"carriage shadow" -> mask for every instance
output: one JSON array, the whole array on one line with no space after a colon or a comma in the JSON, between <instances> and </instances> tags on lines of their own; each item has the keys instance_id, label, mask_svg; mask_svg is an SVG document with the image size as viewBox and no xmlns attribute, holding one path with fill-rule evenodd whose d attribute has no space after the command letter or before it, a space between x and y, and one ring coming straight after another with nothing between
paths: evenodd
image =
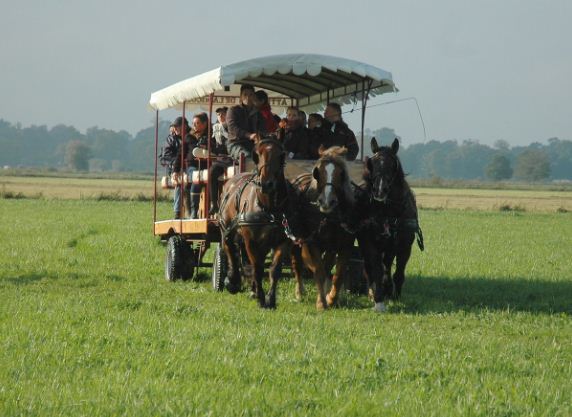
<instances>
[{"instance_id":1,"label":"carriage shadow","mask_svg":"<svg viewBox=\"0 0 572 417\"><path fill-rule=\"evenodd\" d=\"M492 279L488 277L478 277L462 279L457 279L448 277L416 276L409 276L405 284L401 301L392 305L389 311L421 314L471 312L486 310L499 310L550 314L565 313L572 314L572 281L563 282L536 281L523 278L503 279Z\"/></svg>"}]
</instances>

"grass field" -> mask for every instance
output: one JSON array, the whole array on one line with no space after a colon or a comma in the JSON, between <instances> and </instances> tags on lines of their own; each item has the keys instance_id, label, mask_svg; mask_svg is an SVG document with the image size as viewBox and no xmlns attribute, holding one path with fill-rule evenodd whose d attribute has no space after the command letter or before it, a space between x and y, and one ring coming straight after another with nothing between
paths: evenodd
<instances>
[{"instance_id":1,"label":"grass field","mask_svg":"<svg viewBox=\"0 0 572 417\"><path fill-rule=\"evenodd\" d=\"M374 314L366 298L343 293L340 307L323 313L315 312L313 285L308 283L309 294L301 304L295 301L292 281L287 279L280 284L277 311L262 311L244 294L214 293L207 282L168 283L163 280L164 247L151 235L151 206L149 202L31 199L0 199L0 416L123 415L135 416L226 415L263 416L273 415L496 416L572 416L572 264L572 213L501 212L446 210L420 210L427 251L414 250L401 303L391 304L387 314ZM169 203L161 203L160 212L169 213Z\"/></svg>"},{"instance_id":2,"label":"grass field","mask_svg":"<svg viewBox=\"0 0 572 417\"><path fill-rule=\"evenodd\" d=\"M419 207L435 209L494 210L545 212L572 211L572 191L568 190L564 191L541 189L511 189L441 188L415 187ZM18 176L1 175L0 180L0 193L25 197L55 199L119 199L123 198L140 199L150 199L153 195L153 179L73 178ZM163 198L169 198L169 192L159 189L159 195Z\"/></svg>"}]
</instances>

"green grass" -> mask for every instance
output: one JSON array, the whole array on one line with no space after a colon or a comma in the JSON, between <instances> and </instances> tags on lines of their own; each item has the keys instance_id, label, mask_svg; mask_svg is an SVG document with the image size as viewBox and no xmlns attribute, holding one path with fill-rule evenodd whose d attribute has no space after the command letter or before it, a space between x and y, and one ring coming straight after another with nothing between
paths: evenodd
<instances>
[{"instance_id":1,"label":"green grass","mask_svg":"<svg viewBox=\"0 0 572 417\"><path fill-rule=\"evenodd\" d=\"M572 414L572 327L570 317L572 310L572 213L557 213L441 211L421 210L421 219L427 249L422 254L415 246L401 303L391 304L388 314L376 315L365 297L342 294L340 308L322 313L315 312L313 283L307 282L309 294L301 304L294 300L292 280L280 282L277 311L262 311L244 294L213 293L208 282L168 283L163 280L164 247L151 235L152 205L148 202L33 200L0 199L0 416L103 415L157 416L202 415L263 415L568 416ZM169 213L169 203L162 203L159 212Z\"/></svg>"}]
</instances>

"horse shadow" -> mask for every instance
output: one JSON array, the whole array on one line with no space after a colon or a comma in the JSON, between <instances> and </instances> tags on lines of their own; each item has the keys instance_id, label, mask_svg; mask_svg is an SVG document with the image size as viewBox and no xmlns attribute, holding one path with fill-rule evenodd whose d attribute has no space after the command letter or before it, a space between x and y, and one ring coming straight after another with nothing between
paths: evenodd
<instances>
[{"instance_id":1,"label":"horse shadow","mask_svg":"<svg viewBox=\"0 0 572 417\"><path fill-rule=\"evenodd\" d=\"M467 278L456 278L444 276L432 276L414 275L408 277L404 285L402 296L399 302L393 303L390 307L390 311L414 314L424 314L466 312L473 312L487 310L496 310L524 312L547 314L572 313L572 281L552 281L532 280L520 277L510 278L471 277Z\"/></svg>"},{"instance_id":2,"label":"horse shadow","mask_svg":"<svg viewBox=\"0 0 572 417\"><path fill-rule=\"evenodd\" d=\"M57 277L50 275L52 274L40 273L30 273L28 274L22 274L17 276L13 276L0 279L0 282L8 283L14 285L19 286L23 286L33 284L39 281L46 279L53 279Z\"/></svg>"}]
</instances>

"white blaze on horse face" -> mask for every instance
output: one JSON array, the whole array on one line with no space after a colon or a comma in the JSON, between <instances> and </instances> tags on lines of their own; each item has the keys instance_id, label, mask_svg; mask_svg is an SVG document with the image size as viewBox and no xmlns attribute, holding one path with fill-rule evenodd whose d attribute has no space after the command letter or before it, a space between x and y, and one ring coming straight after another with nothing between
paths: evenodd
<instances>
[{"instance_id":1,"label":"white blaze on horse face","mask_svg":"<svg viewBox=\"0 0 572 417\"><path fill-rule=\"evenodd\" d=\"M331 185L333 180L333 175L335 168L334 164L332 163L328 163L325 167L326 175L327 179L326 180L326 185L324 190L325 194L325 199L328 204L330 203L331 194L333 190L333 186Z\"/></svg>"},{"instance_id":2,"label":"white blaze on horse face","mask_svg":"<svg viewBox=\"0 0 572 417\"><path fill-rule=\"evenodd\" d=\"M379 182L378 194L376 195L381 196L383 195L383 178L381 178ZM385 200L385 198L378 198L381 200Z\"/></svg>"}]
</instances>

